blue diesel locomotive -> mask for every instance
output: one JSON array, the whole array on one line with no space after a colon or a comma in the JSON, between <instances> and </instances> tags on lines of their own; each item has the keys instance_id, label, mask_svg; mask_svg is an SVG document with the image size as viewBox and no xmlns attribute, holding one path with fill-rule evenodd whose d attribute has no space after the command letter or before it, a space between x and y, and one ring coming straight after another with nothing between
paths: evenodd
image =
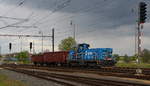
<instances>
[{"instance_id":1,"label":"blue diesel locomotive","mask_svg":"<svg viewBox=\"0 0 150 86\"><path fill-rule=\"evenodd\" d=\"M88 48L90 47L89 44L84 43L82 44L78 44L78 45L74 50L66 51L49 52L46 52L42 54L36 55L32 55L31 59L32 61L35 65L37 64L44 65L42 64L49 65L61 65L66 66L64 65L69 66L77 66L96 67L101 66L99 67L106 66L114 66L116 62L114 59L114 57L112 55L113 49L111 48Z\"/></svg>"},{"instance_id":2,"label":"blue diesel locomotive","mask_svg":"<svg viewBox=\"0 0 150 86\"><path fill-rule=\"evenodd\" d=\"M74 50L70 50L69 53L68 60L67 60L69 65L74 66L78 65L79 66L114 66L116 62L113 57L112 55L113 49L111 48L93 48L89 49L90 45L85 43L81 44L78 44L77 48Z\"/></svg>"}]
</instances>

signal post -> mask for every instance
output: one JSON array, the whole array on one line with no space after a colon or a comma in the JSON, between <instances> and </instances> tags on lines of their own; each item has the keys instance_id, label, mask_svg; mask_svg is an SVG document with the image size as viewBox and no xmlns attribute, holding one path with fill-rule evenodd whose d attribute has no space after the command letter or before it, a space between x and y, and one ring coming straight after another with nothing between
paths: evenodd
<instances>
[{"instance_id":1,"label":"signal post","mask_svg":"<svg viewBox=\"0 0 150 86\"><path fill-rule=\"evenodd\" d=\"M138 45L138 63L140 63L139 58L141 54L141 50L142 52L141 47L141 42L142 44L141 40L142 32L141 34L143 27L144 22L145 24L146 18L146 14L147 16L146 11L147 13L146 8L147 4L144 2L140 2L139 5L138 18L138 29L137 27L138 33L138 41L137 39Z\"/></svg>"},{"instance_id":2,"label":"signal post","mask_svg":"<svg viewBox=\"0 0 150 86\"><path fill-rule=\"evenodd\" d=\"M147 6L146 8L147 4L145 2L141 2L139 3L138 16L138 27L137 28L138 32L137 30L138 37L137 35L138 40L137 38L138 50L137 54L138 60L138 64L140 64L140 60L141 52L142 52L141 48L142 38L141 40L142 36L141 38L142 34L143 25L146 21L147 16L146 18L147 13L146 15L147 10L146 12ZM138 74L143 72L142 71L141 69L137 69L136 71Z\"/></svg>"}]
</instances>

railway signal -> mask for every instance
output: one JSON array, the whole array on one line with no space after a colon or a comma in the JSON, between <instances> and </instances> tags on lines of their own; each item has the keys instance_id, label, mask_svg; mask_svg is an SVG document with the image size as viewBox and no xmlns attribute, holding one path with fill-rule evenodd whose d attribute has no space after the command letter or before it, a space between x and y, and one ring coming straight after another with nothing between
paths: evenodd
<instances>
[{"instance_id":1,"label":"railway signal","mask_svg":"<svg viewBox=\"0 0 150 86\"><path fill-rule=\"evenodd\" d=\"M138 43L137 48L138 48L137 51L138 49L137 58L138 56L137 63L141 64L140 63L141 50L142 36L141 38L142 34L141 36L142 33L143 25L146 21L147 16L146 18L147 13L146 15L147 10L146 12L147 6L146 8L147 4L144 2L140 2L139 4L139 8L138 12L139 10L138 15L138 21L137 34L137 45ZM139 68L136 70L137 74L142 73L142 70Z\"/></svg>"},{"instance_id":2,"label":"railway signal","mask_svg":"<svg viewBox=\"0 0 150 86\"><path fill-rule=\"evenodd\" d=\"M12 47L12 43L9 43L9 49L11 52Z\"/></svg>"},{"instance_id":3,"label":"railway signal","mask_svg":"<svg viewBox=\"0 0 150 86\"><path fill-rule=\"evenodd\" d=\"M30 42L30 52L32 49L32 42Z\"/></svg>"},{"instance_id":4,"label":"railway signal","mask_svg":"<svg viewBox=\"0 0 150 86\"><path fill-rule=\"evenodd\" d=\"M146 18L147 13L146 15L147 10L146 12L147 6L146 8L147 4L144 2L140 2L139 5L139 22L140 24L145 23L145 21L147 17Z\"/></svg>"},{"instance_id":5,"label":"railway signal","mask_svg":"<svg viewBox=\"0 0 150 86\"><path fill-rule=\"evenodd\" d=\"M138 29L137 34L137 42L138 46L137 44L138 50L138 54L137 52L138 56L139 57L141 53L141 42L142 44L141 39L141 35L142 33L141 32L143 28L143 25L146 21L147 16L146 18L147 13L146 15L147 10L146 12L147 6L146 8L147 4L144 2L140 2L139 5L139 10L138 17L139 15L138 20L138 26L137 31ZM138 62L139 62L139 61L138 60Z\"/></svg>"}]
</instances>

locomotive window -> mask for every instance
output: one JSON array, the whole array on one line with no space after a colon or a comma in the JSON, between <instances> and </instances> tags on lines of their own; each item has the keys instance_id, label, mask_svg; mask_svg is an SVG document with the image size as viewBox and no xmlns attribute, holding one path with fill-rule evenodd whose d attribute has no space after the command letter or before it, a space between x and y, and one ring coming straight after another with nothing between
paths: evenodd
<instances>
[{"instance_id":1,"label":"locomotive window","mask_svg":"<svg viewBox=\"0 0 150 86\"><path fill-rule=\"evenodd\" d=\"M81 51L83 48L81 45L80 47Z\"/></svg>"}]
</instances>

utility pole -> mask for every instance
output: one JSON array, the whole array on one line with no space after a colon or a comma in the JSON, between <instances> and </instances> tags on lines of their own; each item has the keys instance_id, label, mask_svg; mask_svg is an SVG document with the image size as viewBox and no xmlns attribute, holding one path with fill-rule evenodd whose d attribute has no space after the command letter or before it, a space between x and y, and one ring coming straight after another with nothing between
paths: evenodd
<instances>
[{"instance_id":1,"label":"utility pole","mask_svg":"<svg viewBox=\"0 0 150 86\"><path fill-rule=\"evenodd\" d=\"M54 27L52 30L52 52L54 52Z\"/></svg>"},{"instance_id":2,"label":"utility pole","mask_svg":"<svg viewBox=\"0 0 150 86\"><path fill-rule=\"evenodd\" d=\"M76 31L75 22L74 24L71 20L70 25L73 26L73 37L75 41L76 39Z\"/></svg>"},{"instance_id":3,"label":"utility pole","mask_svg":"<svg viewBox=\"0 0 150 86\"><path fill-rule=\"evenodd\" d=\"M42 54L43 52L43 31L42 33Z\"/></svg>"},{"instance_id":4,"label":"utility pole","mask_svg":"<svg viewBox=\"0 0 150 86\"><path fill-rule=\"evenodd\" d=\"M21 41L21 46L20 49L22 53L22 45L23 45L22 41L22 37L20 37Z\"/></svg>"},{"instance_id":5,"label":"utility pole","mask_svg":"<svg viewBox=\"0 0 150 86\"><path fill-rule=\"evenodd\" d=\"M73 24L73 28L74 34L73 33L74 37L73 35L75 41L76 39L76 29L75 24Z\"/></svg>"},{"instance_id":6,"label":"utility pole","mask_svg":"<svg viewBox=\"0 0 150 86\"><path fill-rule=\"evenodd\" d=\"M0 56L3 56L1 55L2 53L1 52L2 48L0 45Z\"/></svg>"},{"instance_id":7,"label":"utility pole","mask_svg":"<svg viewBox=\"0 0 150 86\"><path fill-rule=\"evenodd\" d=\"M43 53L43 32L42 31L38 31L40 32L38 33L42 35L41 38L42 36L41 43L42 41L41 45L42 43L41 48L41 52Z\"/></svg>"},{"instance_id":8,"label":"utility pole","mask_svg":"<svg viewBox=\"0 0 150 86\"><path fill-rule=\"evenodd\" d=\"M137 26L135 29L135 55L137 55Z\"/></svg>"},{"instance_id":9,"label":"utility pole","mask_svg":"<svg viewBox=\"0 0 150 86\"><path fill-rule=\"evenodd\" d=\"M33 40L33 54L35 54L35 45Z\"/></svg>"}]
</instances>

